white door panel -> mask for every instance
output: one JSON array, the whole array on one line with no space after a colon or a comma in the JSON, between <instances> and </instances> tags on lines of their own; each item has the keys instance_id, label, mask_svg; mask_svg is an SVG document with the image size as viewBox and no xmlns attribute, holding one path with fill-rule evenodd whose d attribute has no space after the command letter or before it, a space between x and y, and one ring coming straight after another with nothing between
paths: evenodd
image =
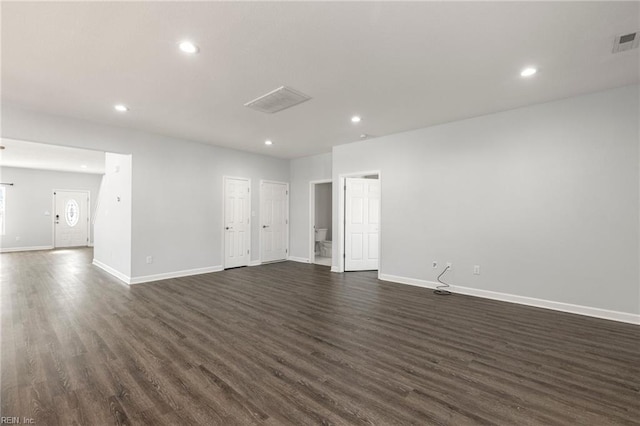
<instances>
[{"instance_id":1,"label":"white door panel","mask_svg":"<svg viewBox=\"0 0 640 426\"><path fill-rule=\"evenodd\" d=\"M377 270L379 259L379 224L380 190L379 180L355 178L348 178L344 180L346 185L345 198L345 271L368 270Z\"/></svg>"},{"instance_id":2,"label":"white door panel","mask_svg":"<svg viewBox=\"0 0 640 426\"><path fill-rule=\"evenodd\" d=\"M56 191L54 194L54 204L55 208L54 223L54 245L56 248L67 247L88 246L89 242L89 193L85 191Z\"/></svg>"},{"instance_id":3,"label":"white door panel","mask_svg":"<svg viewBox=\"0 0 640 426\"><path fill-rule=\"evenodd\" d=\"M284 183L270 182L262 182L260 195L261 203L260 209L261 225L260 229L261 233L261 262L268 262L287 259L288 253L288 184Z\"/></svg>"},{"instance_id":4,"label":"white door panel","mask_svg":"<svg viewBox=\"0 0 640 426\"><path fill-rule=\"evenodd\" d=\"M379 205L380 203L379 194L374 194L379 198L369 198L369 219L368 221L370 225L375 225L379 224Z\"/></svg>"},{"instance_id":5,"label":"white door panel","mask_svg":"<svg viewBox=\"0 0 640 426\"><path fill-rule=\"evenodd\" d=\"M241 178L231 178L225 177L224 180L224 214L225 251L224 268L230 268L249 265L250 255L250 180Z\"/></svg>"},{"instance_id":6,"label":"white door panel","mask_svg":"<svg viewBox=\"0 0 640 426\"><path fill-rule=\"evenodd\" d=\"M377 261L379 257L378 252L379 243L378 238L378 231L372 232L368 234L367 243L368 241L368 247L367 251L369 260L373 260Z\"/></svg>"}]
</instances>

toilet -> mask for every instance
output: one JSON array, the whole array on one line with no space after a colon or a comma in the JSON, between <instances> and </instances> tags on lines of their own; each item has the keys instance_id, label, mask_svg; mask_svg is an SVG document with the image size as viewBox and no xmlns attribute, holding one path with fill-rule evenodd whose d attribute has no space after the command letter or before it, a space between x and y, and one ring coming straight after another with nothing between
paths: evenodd
<instances>
[{"instance_id":1,"label":"toilet","mask_svg":"<svg viewBox=\"0 0 640 426\"><path fill-rule=\"evenodd\" d=\"M326 240L320 242L320 255L324 257L332 257L332 241L328 241Z\"/></svg>"},{"instance_id":2,"label":"toilet","mask_svg":"<svg viewBox=\"0 0 640 426\"><path fill-rule=\"evenodd\" d=\"M326 240L328 229L324 228L320 228L315 230L315 240L316 242L320 242Z\"/></svg>"},{"instance_id":3,"label":"toilet","mask_svg":"<svg viewBox=\"0 0 640 426\"><path fill-rule=\"evenodd\" d=\"M317 250L320 256L325 257L332 257L332 241L326 241L327 237L328 229L324 228L320 228L315 230L315 241Z\"/></svg>"}]
</instances>

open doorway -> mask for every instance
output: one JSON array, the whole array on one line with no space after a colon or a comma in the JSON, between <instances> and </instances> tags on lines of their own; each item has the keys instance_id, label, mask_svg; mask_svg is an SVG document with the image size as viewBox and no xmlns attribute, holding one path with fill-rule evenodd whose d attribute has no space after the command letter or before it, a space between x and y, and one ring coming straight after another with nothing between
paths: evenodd
<instances>
[{"instance_id":1,"label":"open doorway","mask_svg":"<svg viewBox=\"0 0 640 426\"><path fill-rule=\"evenodd\" d=\"M105 152L8 138L0 138L4 195L6 196L1 223L0 247L2 252L44 250L56 248L83 247L94 245L94 226L93 220L105 170Z\"/></svg>"},{"instance_id":2,"label":"open doorway","mask_svg":"<svg viewBox=\"0 0 640 426\"><path fill-rule=\"evenodd\" d=\"M327 266L332 266L333 246L333 240L332 217L333 208L332 203L332 180L310 181L310 219L309 223L310 233L309 262L312 263Z\"/></svg>"},{"instance_id":3,"label":"open doorway","mask_svg":"<svg viewBox=\"0 0 640 426\"><path fill-rule=\"evenodd\" d=\"M338 237L337 272L371 270L379 270L381 247L380 210L381 188L380 171L348 173L339 176Z\"/></svg>"}]
</instances>

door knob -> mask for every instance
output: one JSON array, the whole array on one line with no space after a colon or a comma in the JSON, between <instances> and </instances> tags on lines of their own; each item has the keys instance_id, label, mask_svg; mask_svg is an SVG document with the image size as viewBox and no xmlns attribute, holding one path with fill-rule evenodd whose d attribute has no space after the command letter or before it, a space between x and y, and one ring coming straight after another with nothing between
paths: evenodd
<instances>
[{"instance_id":1,"label":"door knob","mask_svg":"<svg viewBox=\"0 0 640 426\"><path fill-rule=\"evenodd\" d=\"M262 228L267 228L270 226L267 225L263 225Z\"/></svg>"},{"instance_id":2,"label":"door knob","mask_svg":"<svg viewBox=\"0 0 640 426\"><path fill-rule=\"evenodd\" d=\"M225 226L225 230L229 230L233 228L227 226L226 228Z\"/></svg>"}]
</instances>

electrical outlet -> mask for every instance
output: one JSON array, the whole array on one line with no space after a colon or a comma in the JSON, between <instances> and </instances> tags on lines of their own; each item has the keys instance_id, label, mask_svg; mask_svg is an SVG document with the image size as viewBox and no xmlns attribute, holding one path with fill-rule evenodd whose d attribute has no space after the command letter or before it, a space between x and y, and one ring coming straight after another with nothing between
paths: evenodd
<instances>
[{"instance_id":1,"label":"electrical outlet","mask_svg":"<svg viewBox=\"0 0 640 426\"><path fill-rule=\"evenodd\" d=\"M438 262L437 261L433 261L432 263L432 267L435 268L439 267L438 266Z\"/></svg>"},{"instance_id":2,"label":"electrical outlet","mask_svg":"<svg viewBox=\"0 0 640 426\"><path fill-rule=\"evenodd\" d=\"M17 236L15 237L16 241L20 241L21 239L21 237L19 236Z\"/></svg>"},{"instance_id":3,"label":"electrical outlet","mask_svg":"<svg viewBox=\"0 0 640 426\"><path fill-rule=\"evenodd\" d=\"M474 265L473 272L474 275L480 275L480 265Z\"/></svg>"},{"instance_id":4,"label":"electrical outlet","mask_svg":"<svg viewBox=\"0 0 640 426\"><path fill-rule=\"evenodd\" d=\"M153 263L153 257L151 256L147 256L146 259L146 263L149 264Z\"/></svg>"},{"instance_id":5,"label":"electrical outlet","mask_svg":"<svg viewBox=\"0 0 640 426\"><path fill-rule=\"evenodd\" d=\"M451 262L447 262L446 265L449 269L450 270L452 270L452 264Z\"/></svg>"}]
</instances>

